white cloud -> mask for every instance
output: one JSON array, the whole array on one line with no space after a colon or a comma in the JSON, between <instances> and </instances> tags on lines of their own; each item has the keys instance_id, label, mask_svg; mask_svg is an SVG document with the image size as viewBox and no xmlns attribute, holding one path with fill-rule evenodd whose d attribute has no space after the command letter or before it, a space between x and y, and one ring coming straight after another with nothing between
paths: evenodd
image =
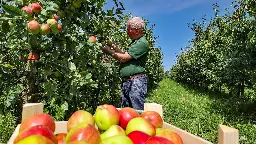
<instances>
[{"instance_id":1,"label":"white cloud","mask_svg":"<svg viewBox=\"0 0 256 144\"><path fill-rule=\"evenodd\" d=\"M129 0L125 1L119 0L123 3L126 10L125 12L127 13L131 13L134 15L140 15L144 16L152 14L165 13L170 13L182 10L196 5L210 0ZM113 6L113 0L107 0L107 7L112 6Z\"/></svg>"}]
</instances>

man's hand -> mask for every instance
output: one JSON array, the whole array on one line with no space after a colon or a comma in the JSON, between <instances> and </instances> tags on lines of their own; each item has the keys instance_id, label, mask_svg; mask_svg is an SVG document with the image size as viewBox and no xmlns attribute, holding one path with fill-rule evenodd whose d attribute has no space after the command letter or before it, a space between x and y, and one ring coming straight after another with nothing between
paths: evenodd
<instances>
[{"instance_id":1,"label":"man's hand","mask_svg":"<svg viewBox=\"0 0 256 144\"><path fill-rule=\"evenodd\" d=\"M112 49L107 45L105 45L102 49L103 51L111 55L115 53L115 51L114 50L110 50Z\"/></svg>"},{"instance_id":2,"label":"man's hand","mask_svg":"<svg viewBox=\"0 0 256 144\"><path fill-rule=\"evenodd\" d=\"M104 51L109 54L114 58L118 60L118 61L123 63L128 61L132 59L133 57L128 53L123 51L116 46L114 44L113 48L119 51L117 53L116 51L111 49L109 46L105 45L102 49Z\"/></svg>"},{"instance_id":3,"label":"man's hand","mask_svg":"<svg viewBox=\"0 0 256 144\"><path fill-rule=\"evenodd\" d=\"M111 45L114 50L119 53L123 53L124 55L124 51L119 48L118 47L116 44L112 43L112 45Z\"/></svg>"}]
</instances>

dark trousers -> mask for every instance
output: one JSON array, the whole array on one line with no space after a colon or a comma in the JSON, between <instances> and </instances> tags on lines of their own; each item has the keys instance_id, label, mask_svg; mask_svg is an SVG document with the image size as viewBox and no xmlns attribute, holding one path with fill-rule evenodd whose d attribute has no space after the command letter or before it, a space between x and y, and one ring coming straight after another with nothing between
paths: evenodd
<instances>
[{"instance_id":1,"label":"dark trousers","mask_svg":"<svg viewBox=\"0 0 256 144\"><path fill-rule=\"evenodd\" d=\"M147 77L145 76L141 76L143 77L134 78L136 79L124 80L123 79L121 87L122 91L122 100L121 107L129 107L133 108L137 110L144 110L145 96L147 92Z\"/></svg>"}]
</instances>

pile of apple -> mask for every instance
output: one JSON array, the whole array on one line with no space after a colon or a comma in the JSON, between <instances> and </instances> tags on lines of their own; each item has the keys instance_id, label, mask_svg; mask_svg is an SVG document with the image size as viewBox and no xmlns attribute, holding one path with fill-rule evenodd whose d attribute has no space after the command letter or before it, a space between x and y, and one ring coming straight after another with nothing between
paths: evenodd
<instances>
[{"instance_id":1,"label":"pile of apple","mask_svg":"<svg viewBox=\"0 0 256 144\"><path fill-rule=\"evenodd\" d=\"M55 123L52 117L48 113L35 114L22 121L20 126L19 133L14 140L14 144L75 144L183 144L182 138L175 132L170 129L163 128L163 120L157 112L153 111L146 111L139 114L135 109L127 107L119 110L114 106L109 104L105 104L103 105L99 105L96 110L94 115L84 110L78 110L71 115L67 122L67 128L66 132L60 133L55 133Z\"/></svg>"},{"instance_id":2,"label":"pile of apple","mask_svg":"<svg viewBox=\"0 0 256 144\"><path fill-rule=\"evenodd\" d=\"M50 34L50 32L57 33L61 31L62 30L62 26L59 22L58 24L58 16L56 14L52 14L50 18L46 20L46 23L41 24L37 21L34 19L29 21L27 25L28 27L28 31L32 33L33 34L39 34L39 33L43 35ZM42 11L42 7L41 6L38 2L33 2L35 3L32 3L27 6L22 7L21 10L24 11L31 17L35 14L37 14L37 15Z\"/></svg>"}]
</instances>

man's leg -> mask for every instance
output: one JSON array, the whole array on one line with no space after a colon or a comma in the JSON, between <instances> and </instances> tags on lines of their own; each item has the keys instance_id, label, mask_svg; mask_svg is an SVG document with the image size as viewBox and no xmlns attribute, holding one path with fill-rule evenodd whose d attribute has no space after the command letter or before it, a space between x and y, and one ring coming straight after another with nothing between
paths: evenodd
<instances>
[{"instance_id":1,"label":"man's leg","mask_svg":"<svg viewBox=\"0 0 256 144\"><path fill-rule=\"evenodd\" d=\"M123 81L125 82L122 82L121 87L121 92L122 98L121 107L132 107L129 95L129 93L131 82L127 81Z\"/></svg>"},{"instance_id":2,"label":"man's leg","mask_svg":"<svg viewBox=\"0 0 256 144\"><path fill-rule=\"evenodd\" d=\"M140 77L132 80L131 88L129 94L130 100L131 98L132 107L137 110L144 110L145 96L147 92L147 77L145 76L141 77Z\"/></svg>"}]
</instances>

